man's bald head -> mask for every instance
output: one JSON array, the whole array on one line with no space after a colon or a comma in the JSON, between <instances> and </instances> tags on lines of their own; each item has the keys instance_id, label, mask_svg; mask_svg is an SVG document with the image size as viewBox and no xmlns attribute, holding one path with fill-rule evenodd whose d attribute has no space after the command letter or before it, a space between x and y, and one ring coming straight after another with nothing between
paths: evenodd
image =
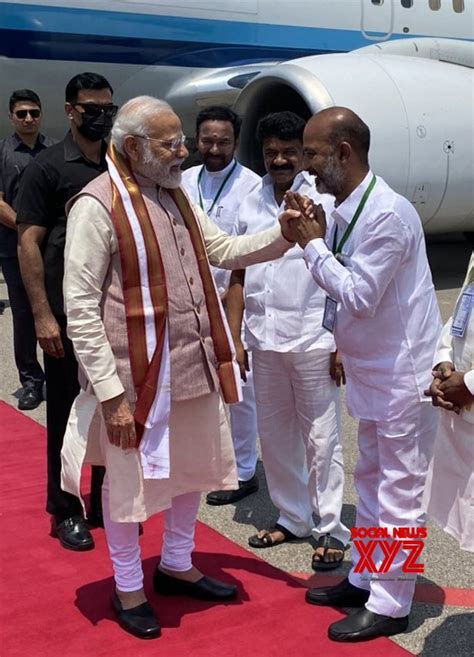
<instances>
[{"instance_id":1,"label":"man's bald head","mask_svg":"<svg viewBox=\"0 0 474 657\"><path fill-rule=\"evenodd\" d=\"M309 133L316 132L320 138L328 142L333 149L337 148L341 142L345 142L349 144L356 155L363 164L368 164L368 154L370 146L370 131L368 127L357 114L348 108L335 106L321 111L314 115L307 123L306 129Z\"/></svg>"}]
</instances>

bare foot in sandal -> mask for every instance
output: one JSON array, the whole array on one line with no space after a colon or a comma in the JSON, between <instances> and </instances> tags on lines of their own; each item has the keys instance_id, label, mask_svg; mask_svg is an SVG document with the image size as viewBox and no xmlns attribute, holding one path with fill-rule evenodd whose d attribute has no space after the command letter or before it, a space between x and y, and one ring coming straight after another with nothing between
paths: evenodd
<instances>
[{"instance_id":1,"label":"bare foot in sandal","mask_svg":"<svg viewBox=\"0 0 474 657\"><path fill-rule=\"evenodd\" d=\"M342 542L329 535L331 534L326 534L321 536L320 536L317 542L317 547L312 558L312 569L316 571L319 570L330 570L339 567L343 561L345 547Z\"/></svg>"},{"instance_id":2,"label":"bare foot in sandal","mask_svg":"<svg viewBox=\"0 0 474 657\"><path fill-rule=\"evenodd\" d=\"M269 548L291 540L297 539L298 537L281 525L277 524L274 527L268 530L261 530L255 535L250 537L248 541L250 546L256 548Z\"/></svg>"}]
</instances>

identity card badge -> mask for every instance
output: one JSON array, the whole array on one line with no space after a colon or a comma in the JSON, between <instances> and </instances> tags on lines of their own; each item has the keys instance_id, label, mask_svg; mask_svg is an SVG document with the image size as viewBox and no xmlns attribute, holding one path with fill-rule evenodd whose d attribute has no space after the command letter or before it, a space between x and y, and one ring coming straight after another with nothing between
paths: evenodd
<instances>
[{"instance_id":1,"label":"identity card badge","mask_svg":"<svg viewBox=\"0 0 474 657\"><path fill-rule=\"evenodd\" d=\"M336 318L337 302L333 299L329 297L326 297L322 326L327 330L332 333L334 332Z\"/></svg>"},{"instance_id":2,"label":"identity card badge","mask_svg":"<svg viewBox=\"0 0 474 657\"><path fill-rule=\"evenodd\" d=\"M474 301L474 285L471 284L463 291L456 307L452 322L450 333L455 337L463 337L467 326Z\"/></svg>"}]
</instances>

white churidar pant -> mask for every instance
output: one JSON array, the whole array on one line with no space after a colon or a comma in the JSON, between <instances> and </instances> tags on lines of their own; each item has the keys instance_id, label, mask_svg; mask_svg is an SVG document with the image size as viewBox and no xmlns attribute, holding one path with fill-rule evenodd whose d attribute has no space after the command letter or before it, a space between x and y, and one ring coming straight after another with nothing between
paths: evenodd
<instances>
[{"instance_id":1,"label":"white churidar pant","mask_svg":"<svg viewBox=\"0 0 474 657\"><path fill-rule=\"evenodd\" d=\"M391 536L393 527L423 527L426 520L421 504L428 466L436 433L438 414L429 402L419 402L409 407L401 419L388 422L360 420L358 434L359 456L354 476L355 485L359 496L356 517L356 527L387 527ZM417 575L403 572L402 566L408 553L400 550L387 574L354 573L352 569L349 575L350 583L371 592L366 607L372 612L392 617L404 617L410 613ZM381 564L380 554L376 551L373 557L374 564ZM359 560L358 551L353 547L353 565Z\"/></svg>"},{"instance_id":2,"label":"white churidar pant","mask_svg":"<svg viewBox=\"0 0 474 657\"><path fill-rule=\"evenodd\" d=\"M242 393L243 399L240 403L229 405L232 440L234 447L238 477L239 481L248 481L254 476L256 468L257 458L257 422L251 353L248 353L250 370L247 374L247 381L242 383Z\"/></svg>"},{"instance_id":3,"label":"white churidar pant","mask_svg":"<svg viewBox=\"0 0 474 657\"><path fill-rule=\"evenodd\" d=\"M102 489L102 497L104 525L109 552L112 562L116 587L120 591L127 592L139 590L143 585L143 570L140 556L139 535L139 522L113 522L110 517L108 480L106 474ZM194 538L195 526L200 499L200 493L187 493L173 498L171 507L164 512L163 544L160 563L163 567L172 571L183 572L189 570L192 566L192 552L194 548Z\"/></svg>"},{"instance_id":4,"label":"white churidar pant","mask_svg":"<svg viewBox=\"0 0 474 657\"><path fill-rule=\"evenodd\" d=\"M329 352L320 350L283 353L268 351L253 350L253 361L258 427L266 476L271 500L280 512L278 522L299 537L328 533L344 543L348 541L350 532L340 521L343 499L344 477L342 451L339 436L339 391L329 374ZM316 527L312 518L313 510L320 519Z\"/></svg>"}]
</instances>

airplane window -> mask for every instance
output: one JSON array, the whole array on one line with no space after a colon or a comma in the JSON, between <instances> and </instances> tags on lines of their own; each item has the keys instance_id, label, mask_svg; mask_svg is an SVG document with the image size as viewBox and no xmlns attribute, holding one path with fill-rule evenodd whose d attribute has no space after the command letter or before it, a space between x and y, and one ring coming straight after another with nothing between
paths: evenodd
<instances>
[{"instance_id":1,"label":"airplane window","mask_svg":"<svg viewBox=\"0 0 474 657\"><path fill-rule=\"evenodd\" d=\"M440 9L441 7L441 0L429 0L429 5L430 9L436 11Z\"/></svg>"},{"instance_id":2,"label":"airplane window","mask_svg":"<svg viewBox=\"0 0 474 657\"><path fill-rule=\"evenodd\" d=\"M453 0L453 8L456 13L462 13L464 10L464 0Z\"/></svg>"},{"instance_id":3,"label":"airplane window","mask_svg":"<svg viewBox=\"0 0 474 657\"><path fill-rule=\"evenodd\" d=\"M384 0L372 0L372 4L379 6L381 6L382 5Z\"/></svg>"},{"instance_id":4,"label":"airplane window","mask_svg":"<svg viewBox=\"0 0 474 657\"><path fill-rule=\"evenodd\" d=\"M402 7L407 8L412 8L413 6L413 0L401 0L401 3Z\"/></svg>"}]
</instances>

